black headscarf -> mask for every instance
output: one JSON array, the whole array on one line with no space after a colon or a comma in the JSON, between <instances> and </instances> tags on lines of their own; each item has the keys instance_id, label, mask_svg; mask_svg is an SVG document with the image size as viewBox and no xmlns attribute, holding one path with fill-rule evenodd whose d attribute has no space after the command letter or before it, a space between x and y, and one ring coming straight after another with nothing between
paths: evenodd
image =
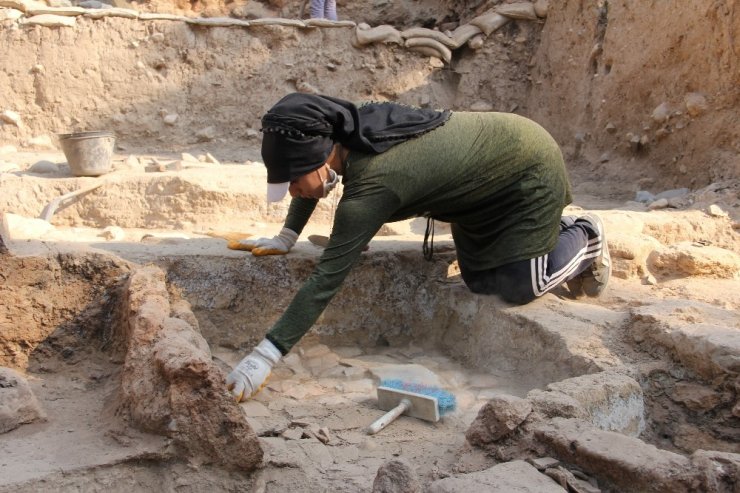
<instances>
[{"instance_id":1,"label":"black headscarf","mask_svg":"<svg viewBox=\"0 0 740 493\"><path fill-rule=\"evenodd\" d=\"M280 183L292 181L321 166L330 154L333 144L337 142L351 150L374 154L382 153L395 145L425 133L445 123L450 117L451 112L417 108L389 102L368 103L358 107L350 102L326 96L297 93L292 93L281 99L262 118L262 130L264 134L262 145L262 156L268 172L268 183Z\"/></svg>"}]
</instances>

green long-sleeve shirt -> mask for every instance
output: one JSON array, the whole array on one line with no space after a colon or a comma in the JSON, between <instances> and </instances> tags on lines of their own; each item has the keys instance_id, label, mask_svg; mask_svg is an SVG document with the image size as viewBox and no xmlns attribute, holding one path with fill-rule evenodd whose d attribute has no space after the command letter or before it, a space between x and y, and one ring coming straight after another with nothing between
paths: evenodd
<instances>
[{"instance_id":1,"label":"green long-sleeve shirt","mask_svg":"<svg viewBox=\"0 0 740 493\"><path fill-rule=\"evenodd\" d=\"M530 120L513 114L454 112L446 124L424 135L397 145L384 153L373 155L352 151L348 156L342 178L344 190L336 211L330 241L313 273L300 289L287 309L268 334L268 338L284 352L289 351L312 326L335 294L364 248L383 224L422 215L450 223L459 261L472 271L490 269L508 263L538 257L553 250L557 241L559 220L563 209L572 199L561 152L557 144L543 128ZM284 226L300 233L315 208L317 200L293 198Z\"/></svg>"}]
</instances>

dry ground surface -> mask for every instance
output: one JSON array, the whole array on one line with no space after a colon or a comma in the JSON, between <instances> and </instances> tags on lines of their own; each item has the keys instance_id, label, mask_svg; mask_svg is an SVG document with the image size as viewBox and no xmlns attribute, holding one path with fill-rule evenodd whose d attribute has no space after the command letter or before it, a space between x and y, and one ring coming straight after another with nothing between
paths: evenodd
<instances>
[{"instance_id":1,"label":"dry ground surface","mask_svg":"<svg viewBox=\"0 0 740 493\"><path fill-rule=\"evenodd\" d=\"M55 27L22 23L35 13L19 1L0 0L2 74L0 142L0 331L0 491L429 491L737 491L740 472L740 353L739 160L737 40L740 36L736 2L605 2L587 7L573 0L551 5L545 17L512 20L474 45L458 46L447 61L383 42L358 46L355 26L305 29L293 26L203 27L179 19L76 16L75 26ZM259 160L259 117L279 96L293 90L316 90L353 99L374 98L458 109L514 111L542 122L562 144L571 172L576 201L565 213L597 212L605 219L615 270L609 289L600 299L574 299L564 288L522 308L468 292L460 280L448 231L438 226L432 263L421 259L422 223L410 221L384 226L317 325L274 371L267 388L253 400L236 406L222 388L224 374L261 339L316 263L322 249L306 240L308 234L330 234L334 196L323 202L293 251L285 257L261 258L226 248L226 237L276 234L288 204L264 205L264 169ZM374 395L378 380L391 376L421 380L453 391L458 408L436 424L403 417L374 437L363 429L380 415ZM372 9L339 3L341 17L370 24L452 30L499 6L497 2L440 4L376 2ZM74 177L52 135L59 132L102 128L113 130L119 138L111 172L98 177ZM300 3L154 3L118 5L191 18L299 18ZM62 205L45 221L38 218L54 198L95 185L99 187Z\"/></svg>"}]
</instances>

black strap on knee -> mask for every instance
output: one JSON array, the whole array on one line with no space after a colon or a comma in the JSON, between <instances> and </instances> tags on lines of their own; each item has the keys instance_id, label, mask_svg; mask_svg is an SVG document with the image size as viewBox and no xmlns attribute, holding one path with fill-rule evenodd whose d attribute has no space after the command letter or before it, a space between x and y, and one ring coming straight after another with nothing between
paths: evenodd
<instances>
[{"instance_id":1,"label":"black strap on knee","mask_svg":"<svg viewBox=\"0 0 740 493\"><path fill-rule=\"evenodd\" d=\"M427 222L424 236L423 247L423 255L425 260L431 261L433 257L434 226L434 221L431 216L427 216Z\"/></svg>"}]
</instances>

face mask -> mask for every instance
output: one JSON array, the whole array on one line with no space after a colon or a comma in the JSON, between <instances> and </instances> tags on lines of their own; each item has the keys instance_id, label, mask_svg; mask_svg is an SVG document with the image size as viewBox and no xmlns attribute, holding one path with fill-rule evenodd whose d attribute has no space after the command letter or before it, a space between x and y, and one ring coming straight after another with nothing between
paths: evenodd
<instances>
[{"instance_id":1,"label":"face mask","mask_svg":"<svg viewBox=\"0 0 740 493\"><path fill-rule=\"evenodd\" d=\"M339 180L338 174L333 170L329 167L329 179L323 182L323 197L326 198L331 191L335 188Z\"/></svg>"}]
</instances>

